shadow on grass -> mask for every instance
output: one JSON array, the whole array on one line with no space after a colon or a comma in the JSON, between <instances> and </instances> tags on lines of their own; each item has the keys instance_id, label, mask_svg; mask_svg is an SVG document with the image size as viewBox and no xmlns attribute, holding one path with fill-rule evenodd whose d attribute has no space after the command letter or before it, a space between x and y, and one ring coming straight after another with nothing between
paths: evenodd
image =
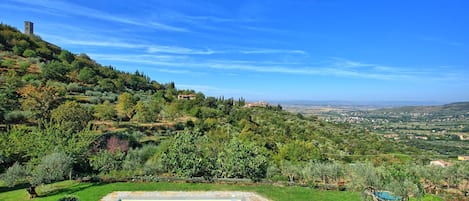
<instances>
[{"instance_id":1,"label":"shadow on grass","mask_svg":"<svg viewBox=\"0 0 469 201\"><path fill-rule=\"evenodd\" d=\"M42 191L39 196L40 197L46 197L53 196L59 194L72 194L76 192L84 190L91 187L95 187L103 185L108 183L77 183L72 186L70 186L60 187L45 191Z\"/></svg>"},{"instance_id":2,"label":"shadow on grass","mask_svg":"<svg viewBox=\"0 0 469 201\"><path fill-rule=\"evenodd\" d=\"M26 189L31 185L28 183L22 183L24 184L19 184L12 187L1 186L0 189L0 193L11 191L22 189Z\"/></svg>"}]
</instances>

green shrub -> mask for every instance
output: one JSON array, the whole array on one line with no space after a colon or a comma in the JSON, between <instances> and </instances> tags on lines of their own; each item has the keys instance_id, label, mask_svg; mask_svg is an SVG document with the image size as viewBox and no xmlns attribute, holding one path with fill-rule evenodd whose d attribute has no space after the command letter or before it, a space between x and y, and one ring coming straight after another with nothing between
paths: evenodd
<instances>
[{"instance_id":1,"label":"green shrub","mask_svg":"<svg viewBox=\"0 0 469 201\"><path fill-rule=\"evenodd\" d=\"M30 49L26 49L23 53L22 55L25 57L35 57L36 56L36 52Z\"/></svg>"},{"instance_id":2,"label":"green shrub","mask_svg":"<svg viewBox=\"0 0 469 201\"><path fill-rule=\"evenodd\" d=\"M106 101L106 100L110 102L113 102L117 101L118 95L111 93L104 93L102 97L101 98Z\"/></svg>"},{"instance_id":3,"label":"green shrub","mask_svg":"<svg viewBox=\"0 0 469 201\"><path fill-rule=\"evenodd\" d=\"M44 78L54 80L62 81L66 81L68 78L65 76L68 72L67 66L57 61L53 61L49 63L44 65L42 65L40 66L41 70L41 73Z\"/></svg>"},{"instance_id":4,"label":"green shrub","mask_svg":"<svg viewBox=\"0 0 469 201\"><path fill-rule=\"evenodd\" d=\"M95 112L94 116L99 119L102 120L111 120L116 116L116 112L113 105L108 101L104 101L104 103L103 104L99 104L95 106Z\"/></svg>"},{"instance_id":5,"label":"green shrub","mask_svg":"<svg viewBox=\"0 0 469 201\"><path fill-rule=\"evenodd\" d=\"M79 201L79 197L78 197L74 195L67 195L63 197L58 200L59 201Z\"/></svg>"},{"instance_id":6,"label":"green shrub","mask_svg":"<svg viewBox=\"0 0 469 201\"><path fill-rule=\"evenodd\" d=\"M40 79L38 74L25 74L22 78L24 81L29 82L33 80L38 80Z\"/></svg>"},{"instance_id":7,"label":"green shrub","mask_svg":"<svg viewBox=\"0 0 469 201\"><path fill-rule=\"evenodd\" d=\"M99 97L89 97L88 102L95 105L98 104L102 103L103 102L101 98Z\"/></svg>"},{"instance_id":8,"label":"green shrub","mask_svg":"<svg viewBox=\"0 0 469 201\"><path fill-rule=\"evenodd\" d=\"M13 52L9 51L3 51L1 52L0 53L0 57L5 57L14 55Z\"/></svg>"},{"instance_id":9,"label":"green shrub","mask_svg":"<svg viewBox=\"0 0 469 201\"><path fill-rule=\"evenodd\" d=\"M36 64L40 63L40 58L38 57L28 57L30 58L26 58L28 59L26 60L32 64Z\"/></svg>"},{"instance_id":10,"label":"green shrub","mask_svg":"<svg viewBox=\"0 0 469 201\"><path fill-rule=\"evenodd\" d=\"M98 97L102 96L102 93L98 91L95 91L87 90L85 93L86 96L94 96Z\"/></svg>"},{"instance_id":11,"label":"green shrub","mask_svg":"<svg viewBox=\"0 0 469 201\"><path fill-rule=\"evenodd\" d=\"M25 180L28 172L25 167L17 163L15 163L15 164L7 169L5 173L1 177L4 182L7 186L12 187L20 182Z\"/></svg>"},{"instance_id":12,"label":"green shrub","mask_svg":"<svg viewBox=\"0 0 469 201\"><path fill-rule=\"evenodd\" d=\"M23 53L25 49L23 47L15 45L12 49L15 54L18 55L22 55L22 53Z\"/></svg>"},{"instance_id":13,"label":"green shrub","mask_svg":"<svg viewBox=\"0 0 469 201\"><path fill-rule=\"evenodd\" d=\"M78 83L73 82L69 84L68 84L66 88L67 90L67 91L71 92L75 92L80 93L84 92L84 87L78 84Z\"/></svg>"},{"instance_id":14,"label":"green shrub","mask_svg":"<svg viewBox=\"0 0 469 201\"><path fill-rule=\"evenodd\" d=\"M91 167L95 170L99 171L106 174L114 170L120 170L121 168L122 162L124 158L124 153L117 151L114 153L109 152L111 151L105 150L101 150L89 159Z\"/></svg>"},{"instance_id":15,"label":"green shrub","mask_svg":"<svg viewBox=\"0 0 469 201\"><path fill-rule=\"evenodd\" d=\"M4 67L10 68L14 68L15 66L15 61L10 59L6 59L2 61L1 65Z\"/></svg>"},{"instance_id":16,"label":"green shrub","mask_svg":"<svg viewBox=\"0 0 469 201\"><path fill-rule=\"evenodd\" d=\"M68 63L72 63L74 60L75 59L73 54L70 52L66 50L62 50L58 57L60 60Z\"/></svg>"},{"instance_id":17,"label":"green shrub","mask_svg":"<svg viewBox=\"0 0 469 201\"><path fill-rule=\"evenodd\" d=\"M143 164L154 155L157 150L157 148L158 147L149 145L143 147L139 149L130 149L127 153L122 165L122 169L126 171L136 171L143 167Z\"/></svg>"},{"instance_id":18,"label":"green shrub","mask_svg":"<svg viewBox=\"0 0 469 201\"><path fill-rule=\"evenodd\" d=\"M16 111L12 111L6 114L5 114L4 118L6 122L11 123L19 123L25 120L30 116L28 112L15 110Z\"/></svg>"},{"instance_id":19,"label":"green shrub","mask_svg":"<svg viewBox=\"0 0 469 201\"><path fill-rule=\"evenodd\" d=\"M93 84L96 83L97 79L96 77L96 73L92 68L86 67L79 71L78 78L81 81L89 84Z\"/></svg>"},{"instance_id":20,"label":"green shrub","mask_svg":"<svg viewBox=\"0 0 469 201\"><path fill-rule=\"evenodd\" d=\"M21 61L23 62L19 62L20 71L23 73L25 73L27 70L31 65L31 63L27 61Z\"/></svg>"},{"instance_id":21,"label":"green shrub","mask_svg":"<svg viewBox=\"0 0 469 201\"><path fill-rule=\"evenodd\" d=\"M283 176L280 169L275 165L271 165L267 168L266 173L266 178L272 181L283 181L287 180L287 178Z\"/></svg>"}]
</instances>

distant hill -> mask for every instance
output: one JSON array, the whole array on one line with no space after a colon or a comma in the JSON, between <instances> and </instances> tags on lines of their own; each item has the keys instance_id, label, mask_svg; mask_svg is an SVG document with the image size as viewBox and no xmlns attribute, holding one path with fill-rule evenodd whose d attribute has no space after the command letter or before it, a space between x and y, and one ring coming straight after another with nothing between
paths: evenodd
<instances>
[{"instance_id":1,"label":"distant hill","mask_svg":"<svg viewBox=\"0 0 469 201\"><path fill-rule=\"evenodd\" d=\"M441 114L450 114L454 115L463 114L469 114L469 102L455 102L457 103L452 103L443 105L435 106L409 106L393 108L389 108L381 110L382 111L404 112L429 112Z\"/></svg>"},{"instance_id":2,"label":"distant hill","mask_svg":"<svg viewBox=\"0 0 469 201\"><path fill-rule=\"evenodd\" d=\"M289 101L273 101L274 103L278 103L287 106L297 106L297 107L301 106L305 107L312 106L317 106L340 107L355 107L360 108L358 107L375 108L388 108L408 106L427 106L442 105L438 102L428 101L332 101L334 100L329 101L325 101L297 100L291 100Z\"/></svg>"}]
</instances>

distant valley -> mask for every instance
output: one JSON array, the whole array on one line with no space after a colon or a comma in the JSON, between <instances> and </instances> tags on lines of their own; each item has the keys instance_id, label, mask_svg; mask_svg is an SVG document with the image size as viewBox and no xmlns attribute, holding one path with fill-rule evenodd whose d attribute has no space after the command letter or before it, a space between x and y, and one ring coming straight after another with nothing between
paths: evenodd
<instances>
[{"instance_id":1,"label":"distant valley","mask_svg":"<svg viewBox=\"0 0 469 201\"><path fill-rule=\"evenodd\" d=\"M366 129L372 133L375 133L389 139L407 144L407 145L435 152L450 157L455 157L459 155L467 154L469 149L469 102L451 103L450 104L426 106L406 106L406 104L417 105L417 102L411 103L393 103L397 106L388 103L374 104L354 104L351 102L311 102L309 103L284 105L285 110L295 113L299 113L303 115L315 115L326 121L332 122L349 123L354 126Z\"/></svg>"}]
</instances>

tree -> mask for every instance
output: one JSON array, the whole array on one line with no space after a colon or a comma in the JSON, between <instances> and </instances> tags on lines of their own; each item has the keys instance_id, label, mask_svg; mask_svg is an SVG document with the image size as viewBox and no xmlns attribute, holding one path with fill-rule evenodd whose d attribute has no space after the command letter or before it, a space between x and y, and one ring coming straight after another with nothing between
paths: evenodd
<instances>
[{"instance_id":1,"label":"tree","mask_svg":"<svg viewBox=\"0 0 469 201\"><path fill-rule=\"evenodd\" d=\"M43 157L39 165L34 169L32 181L32 185L37 186L35 185L46 183L50 183L54 181L58 181L64 179L66 175L70 175L72 164L73 159L65 154L60 152L55 152L57 153L52 153Z\"/></svg>"},{"instance_id":2,"label":"tree","mask_svg":"<svg viewBox=\"0 0 469 201\"><path fill-rule=\"evenodd\" d=\"M90 84L92 84L96 83L97 79L96 77L96 73L93 69L89 67L85 67L79 71L78 77L77 77L79 81Z\"/></svg>"},{"instance_id":3,"label":"tree","mask_svg":"<svg viewBox=\"0 0 469 201\"><path fill-rule=\"evenodd\" d=\"M45 121L41 123L38 127L34 128L27 132L24 132L21 141L26 144L25 157L31 158L31 163L33 163L38 159L48 154L55 152L65 153L66 155L79 160L83 159L83 156L90 146L96 139L97 135L89 129L85 129L75 132L70 129L54 123Z\"/></svg>"},{"instance_id":4,"label":"tree","mask_svg":"<svg viewBox=\"0 0 469 201\"><path fill-rule=\"evenodd\" d=\"M70 52L66 50L62 50L59 55L58 58L63 62L68 62L66 63L71 64L74 60L75 59L73 54Z\"/></svg>"},{"instance_id":5,"label":"tree","mask_svg":"<svg viewBox=\"0 0 469 201\"><path fill-rule=\"evenodd\" d=\"M301 171L298 165L295 165L293 164L289 161L282 161L280 166L282 174L288 177L289 179L290 184L294 184L295 182L295 180L299 179L301 172Z\"/></svg>"},{"instance_id":6,"label":"tree","mask_svg":"<svg viewBox=\"0 0 469 201\"><path fill-rule=\"evenodd\" d=\"M23 39L24 40L21 40L17 41L13 48L12 47L13 52L17 55L22 55L25 50L30 47L30 43L27 41Z\"/></svg>"},{"instance_id":7,"label":"tree","mask_svg":"<svg viewBox=\"0 0 469 201\"><path fill-rule=\"evenodd\" d=\"M145 123L152 122L152 113L149 109L148 104L147 104L142 101L138 101L136 105L135 106L135 114L132 119L133 120L138 122Z\"/></svg>"},{"instance_id":8,"label":"tree","mask_svg":"<svg viewBox=\"0 0 469 201\"><path fill-rule=\"evenodd\" d=\"M28 110L32 112L38 118L49 118L51 110L58 106L62 99L62 94L55 88L51 86L46 86L42 84L37 87L29 84L19 89L18 88L18 92L23 99L21 99L21 106L23 110Z\"/></svg>"},{"instance_id":9,"label":"tree","mask_svg":"<svg viewBox=\"0 0 469 201\"><path fill-rule=\"evenodd\" d=\"M112 120L116 115L115 107L107 100L103 103L98 105L96 105L94 110L95 110L94 116L99 119L102 120Z\"/></svg>"},{"instance_id":10,"label":"tree","mask_svg":"<svg viewBox=\"0 0 469 201\"><path fill-rule=\"evenodd\" d=\"M27 176L28 176L28 172L25 167L16 162L12 166L7 169L5 173L1 175L2 180L3 180L8 187L12 187L22 181L25 181Z\"/></svg>"},{"instance_id":11,"label":"tree","mask_svg":"<svg viewBox=\"0 0 469 201\"><path fill-rule=\"evenodd\" d=\"M279 150L276 159L280 161L281 160L286 160L290 161L294 163L299 162L305 162L318 159L320 158L320 152L316 146L312 143L298 140L294 140L283 145L279 146Z\"/></svg>"},{"instance_id":12,"label":"tree","mask_svg":"<svg viewBox=\"0 0 469 201\"><path fill-rule=\"evenodd\" d=\"M118 98L116 106L116 109L118 117L122 119L131 119L134 114L134 109L135 103L133 95L129 93L125 92L126 93L122 93Z\"/></svg>"},{"instance_id":13,"label":"tree","mask_svg":"<svg viewBox=\"0 0 469 201\"><path fill-rule=\"evenodd\" d=\"M115 91L117 90L117 86L116 88L115 84L112 79L108 78L103 78L105 79L100 79L98 82L99 86L105 91Z\"/></svg>"},{"instance_id":14,"label":"tree","mask_svg":"<svg viewBox=\"0 0 469 201\"><path fill-rule=\"evenodd\" d=\"M35 51L30 49L26 49L23 53L22 55L25 57L35 57L36 56L36 52Z\"/></svg>"},{"instance_id":15,"label":"tree","mask_svg":"<svg viewBox=\"0 0 469 201\"><path fill-rule=\"evenodd\" d=\"M149 102L138 101L136 105L135 106L135 114L133 118L132 119L138 122L145 123L152 122L156 122L158 119L159 114L161 110L159 103L154 100L153 100Z\"/></svg>"},{"instance_id":16,"label":"tree","mask_svg":"<svg viewBox=\"0 0 469 201\"><path fill-rule=\"evenodd\" d=\"M262 178L265 178L266 173L268 165L268 160L266 156L266 150L263 148L253 143L248 142L244 142L236 138L232 138L229 143L225 145L225 149L221 152L218 155L216 163L217 170L220 176L227 178L249 178L254 181L258 181Z\"/></svg>"},{"instance_id":17,"label":"tree","mask_svg":"<svg viewBox=\"0 0 469 201\"><path fill-rule=\"evenodd\" d=\"M17 75L15 71L10 71L5 74L0 76L0 122L2 122L5 115L9 112L13 110L18 109L18 100L19 96L17 92L16 93L17 88L21 86L22 84L21 80L20 79Z\"/></svg>"},{"instance_id":18,"label":"tree","mask_svg":"<svg viewBox=\"0 0 469 201\"><path fill-rule=\"evenodd\" d=\"M143 146L142 148L138 149L130 149L127 153L122 165L123 170L136 172L142 169L145 162L146 162L154 155L157 150L157 147L152 145L148 145L150 146Z\"/></svg>"},{"instance_id":19,"label":"tree","mask_svg":"<svg viewBox=\"0 0 469 201\"><path fill-rule=\"evenodd\" d=\"M306 167L309 168L314 177L317 178L321 179L324 184L330 184L331 180L335 181L339 181L340 179L344 174L344 172L342 168L339 163L333 162L312 162Z\"/></svg>"},{"instance_id":20,"label":"tree","mask_svg":"<svg viewBox=\"0 0 469 201\"><path fill-rule=\"evenodd\" d=\"M54 122L62 125L66 128L68 128L75 132L82 130L87 127L89 122L93 119L92 113L89 109L85 108L78 103L74 101L68 101L58 107L52 111L51 118Z\"/></svg>"},{"instance_id":21,"label":"tree","mask_svg":"<svg viewBox=\"0 0 469 201\"><path fill-rule=\"evenodd\" d=\"M116 136L112 136L107 140L106 145L107 150L113 154L114 154L117 152L127 152L129 148L129 141L124 139L120 139L120 138Z\"/></svg>"},{"instance_id":22,"label":"tree","mask_svg":"<svg viewBox=\"0 0 469 201\"><path fill-rule=\"evenodd\" d=\"M370 162L366 162L364 163L355 163L350 166L349 177L350 177L351 187L355 189L356 190L362 190L367 187L371 186L377 188L381 188L383 185L381 180L376 172L375 168L373 166Z\"/></svg>"},{"instance_id":23,"label":"tree","mask_svg":"<svg viewBox=\"0 0 469 201\"><path fill-rule=\"evenodd\" d=\"M118 170L121 168L124 157L125 156L123 152L118 151L114 153L111 152L107 150L101 150L95 155L93 155L90 159L89 157L91 167L95 170L100 172L107 173L108 173L113 170Z\"/></svg>"},{"instance_id":24,"label":"tree","mask_svg":"<svg viewBox=\"0 0 469 201\"><path fill-rule=\"evenodd\" d=\"M191 133L187 131L176 135L171 141L164 152L161 159L163 166L168 172L173 173L179 176L188 177L198 177L202 176L211 177L214 165L210 160L211 158L206 156L208 155L205 144L206 144L207 140L206 136L202 136L198 133Z\"/></svg>"},{"instance_id":25,"label":"tree","mask_svg":"<svg viewBox=\"0 0 469 201\"><path fill-rule=\"evenodd\" d=\"M24 162L29 160L28 154L30 145L29 144L29 137L27 129L22 127L13 127L8 130L0 133L0 154L2 161L6 164L16 162Z\"/></svg>"},{"instance_id":26,"label":"tree","mask_svg":"<svg viewBox=\"0 0 469 201\"><path fill-rule=\"evenodd\" d=\"M388 189L396 195L400 196L404 198L403 200L409 200L409 195L417 195L419 194L418 190L419 190L417 185L411 181L410 181L406 179L402 181L396 180L391 181L387 186Z\"/></svg>"},{"instance_id":27,"label":"tree","mask_svg":"<svg viewBox=\"0 0 469 201\"><path fill-rule=\"evenodd\" d=\"M62 63L58 61L53 61L49 63L41 66L41 72L42 76L46 79L49 79L61 81L67 81L67 79L68 79L66 75L68 73L68 69L67 66Z\"/></svg>"}]
</instances>

